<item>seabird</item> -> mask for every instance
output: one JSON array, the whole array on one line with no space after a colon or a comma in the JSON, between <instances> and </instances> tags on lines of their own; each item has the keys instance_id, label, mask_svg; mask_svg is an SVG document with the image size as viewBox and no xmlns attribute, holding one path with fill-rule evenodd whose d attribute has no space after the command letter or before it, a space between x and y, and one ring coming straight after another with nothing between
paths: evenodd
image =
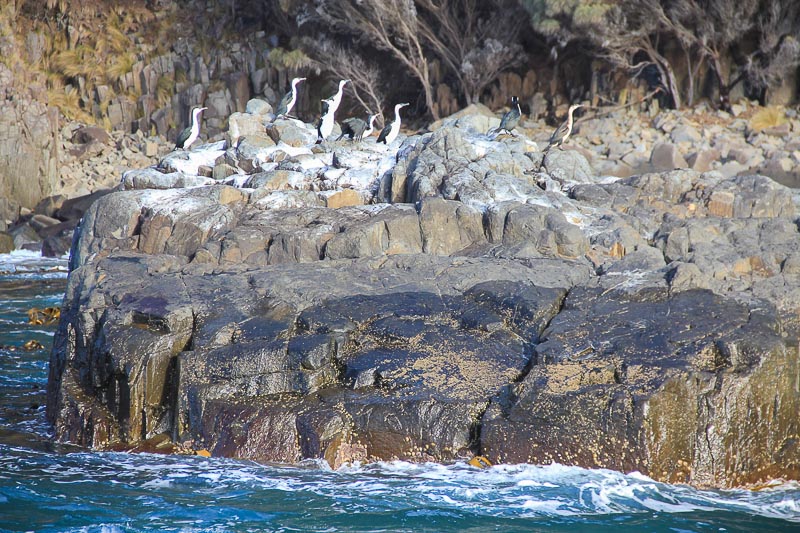
<instances>
[{"instance_id":1,"label":"seabird","mask_svg":"<svg viewBox=\"0 0 800 533\"><path fill-rule=\"evenodd\" d=\"M390 144L395 140L399 133L401 122L399 111L402 107L409 105L408 103L395 104L395 117L394 121L384 127L379 136L376 142L381 143Z\"/></svg>"},{"instance_id":2,"label":"seabird","mask_svg":"<svg viewBox=\"0 0 800 533\"><path fill-rule=\"evenodd\" d=\"M513 129L517 126L521 117L521 108L520 108L517 96L511 96L512 106L510 110L503 115L499 128L495 131L504 131L510 134Z\"/></svg>"},{"instance_id":3,"label":"seabird","mask_svg":"<svg viewBox=\"0 0 800 533\"><path fill-rule=\"evenodd\" d=\"M199 116L201 112L207 109L206 107L194 107L192 110L192 116L191 125L183 130L177 137L175 149L181 149L188 150L189 146L198 138L200 131L200 123Z\"/></svg>"},{"instance_id":4,"label":"seabird","mask_svg":"<svg viewBox=\"0 0 800 533\"><path fill-rule=\"evenodd\" d=\"M364 136L369 136L373 131L373 124L378 115L370 114L369 113L367 121L355 117L344 120L342 124L342 133L337 140L342 139L345 135L349 136L351 140L357 141L361 141Z\"/></svg>"},{"instance_id":5,"label":"seabird","mask_svg":"<svg viewBox=\"0 0 800 533\"><path fill-rule=\"evenodd\" d=\"M276 114L276 118L282 116L288 116L296 103L297 99L297 85L302 81L307 79L303 77L304 78L294 78L291 83L291 91L286 94L281 100L278 106Z\"/></svg>"},{"instance_id":6,"label":"seabird","mask_svg":"<svg viewBox=\"0 0 800 533\"><path fill-rule=\"evenodd\" d=\"M573 126L573 112L580 107L584 106L581 104L574 104L569 107L566 121L555 131L551 137L546 151L548 150L553 146L557 145L560 150L563 150L562 144L566 142L570 136Z\"/></svg>"},{"instance_id":7,"label":"seabird","mask_svg":"<svg viewBox=\"0 0 800 533\"><path fill-rule=\"evenodd\" d=\"M317 126L318 136L317 145L331 135L334 127L335 102L331 99L326 100L322 100L323 106L323 114L320 119Z\"/></svg>"},{"instance_id":8,"label":"seabird","mask_svg":"<svg viewBox=\"0 0 800 533\"><path fill-rule=\"evenodd\" d=\"M341 102L343 95L344 86L351 80L346 79L344 80L340 80L338 87L338 91L334 95L328 99L323 101L328 103L328 110L331 110L335 113L339 106Z\"/></svg>"}]
</instances>

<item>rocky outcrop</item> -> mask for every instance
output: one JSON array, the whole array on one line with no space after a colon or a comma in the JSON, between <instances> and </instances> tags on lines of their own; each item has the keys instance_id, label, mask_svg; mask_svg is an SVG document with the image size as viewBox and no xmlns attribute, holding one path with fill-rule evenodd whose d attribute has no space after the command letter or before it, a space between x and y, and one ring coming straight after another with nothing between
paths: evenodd
<instances>
[{"instance_id":1,"label":"rocky outcrop","mask_svg":"<svg viewBox=\"0 0 800 533\"><path fill-rule=\"evenodd\" d=\"M185 446L204 447L218 455L284 462L321 457L334 466L357 460L394 459L448 461L480 453L497 462L552 462L640 471L657 479L711 486L737 486L779 476L799 480L798 407L800 248L797 208L792 191L761 175L726 177L722 173L685 170L640 175L621 180L599 179L581 153L567 150L545 156L524 135L490 139L463 116L424 135L400 139L390 146L344 141L311 146L299 142L312 127L295 121L278 122L265 139L245 125L252 119L240 115L236 145L208 145L197 151L165 158L158 167L125 174L124 189L102 197L88 209L73 245L69 284L51 358L47 409L58 439L96 447L134 446L162 434ZM219 176L217 180L199 175L209 169Z\"/></svg>"},{"instance_id":2,"label":"rocky outcrop","mask_svg":"<svg viewBox=\"0 0 800 533\"><path fill-rule=\"evenodd\" d=\"M0 101L0 192L1 197L31 210L39 201L55 192L58 173L58 112L56 108L50 108L36 101L20 99ZM4 75L5 65L0 65L0 88Z\"/></svg>"}]
</instances>

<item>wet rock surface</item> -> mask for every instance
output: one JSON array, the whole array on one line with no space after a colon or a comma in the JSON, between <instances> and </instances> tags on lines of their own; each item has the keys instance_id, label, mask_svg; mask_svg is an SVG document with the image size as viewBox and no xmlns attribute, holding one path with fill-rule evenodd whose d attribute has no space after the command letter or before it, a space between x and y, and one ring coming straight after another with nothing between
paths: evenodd
<instances>
[{"instance_id":1,"label":"wet rock surface","mask_svg":"<svg viewBox=\"0 0 800 533\"><path fill-rule=\"evenodd\" d=\"M758 173L729 177L720 172L683 169L612 179L600 176L581 151L543 151L524 134L491 138L475 126L492 123L482 114L446 120L431 133L397 139L391 146L345 141L305 145L311 126L290 120L278 121L262 135L247 125L263 118L239 113L235 146L222 142L163 158L157 166L125 174L121 188L88 206L73 243L69 284L51 358L47 411L58 439L95 447L132 446L164 434L222 455L283 462L322 457L335 467L350 461L393 459L448 461L480 453L497 462L552 462L639 471L660 480L708 486L737 486L774 477L800 478L797 436L800 291L800 242L796 194ZM673 143L695 142L698 130L678 125L669 129ZM47 230L50 221L44 212L35 222Z\"/></svg>"}]
</instances>

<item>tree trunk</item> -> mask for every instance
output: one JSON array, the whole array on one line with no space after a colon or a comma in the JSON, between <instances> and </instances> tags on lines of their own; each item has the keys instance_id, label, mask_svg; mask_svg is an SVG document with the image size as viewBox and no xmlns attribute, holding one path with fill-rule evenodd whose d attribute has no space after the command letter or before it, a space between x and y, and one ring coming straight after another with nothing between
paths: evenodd
<instances>
[{"instance_id":1,"label":"tree trunk","mask_svg":"<svg viewBox=\"0 0 800 533\"><path fill-rule=\"evenodd\" d=\"M424 93L425 97L426 105L428 109L431 113L433 120L436 121L440 119L440 114L438 110L438 107L434 106L433 89L430 83L428 74L426 69L422 76L420 76L420 80L423 86Z\"/></svg>"},{"instance_id":2,"label":"tree trunk","mask_svg":"<svg viewBox=\"0 0 800 533\"><path fill-rule=\"evenodd\" d=\"M656 51L655 47L650 42L645 48L646 52L658 69L660 74L669 94L673 101L673 107L677 110L682 107L681 97L676 78L673 70L668 60Z\"/></svg>"}]
</instances>

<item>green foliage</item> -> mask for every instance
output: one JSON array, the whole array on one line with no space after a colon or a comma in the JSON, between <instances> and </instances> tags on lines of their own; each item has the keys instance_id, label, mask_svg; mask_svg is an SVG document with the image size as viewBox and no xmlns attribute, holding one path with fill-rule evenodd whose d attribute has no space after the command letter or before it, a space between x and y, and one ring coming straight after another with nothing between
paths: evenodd
<instances>
[{"instance_id":1,"label":"green foliage","mask_svg":"<svg viewBox=\"0 0 800 533\"><path fill-rule=\"evenodd\" d=\"M611 0L521 0L521 3L530 15L533 28L546 36L578 34L580 29L588 29L604 24L606 15L618 2Z\"/></svg>"},{"instance_id":2,"label":"green foliage","mask_svg":"<svg viewBox=\"0 0 800 533\"><path fill-rule=\"evenodd\" d=\"M273 48L269 54L269 62L277 68L298 70L311 67L314 61L306 55L303 51L298 49L289 51L282 48Z\"/></svg>"}]
</instances>

